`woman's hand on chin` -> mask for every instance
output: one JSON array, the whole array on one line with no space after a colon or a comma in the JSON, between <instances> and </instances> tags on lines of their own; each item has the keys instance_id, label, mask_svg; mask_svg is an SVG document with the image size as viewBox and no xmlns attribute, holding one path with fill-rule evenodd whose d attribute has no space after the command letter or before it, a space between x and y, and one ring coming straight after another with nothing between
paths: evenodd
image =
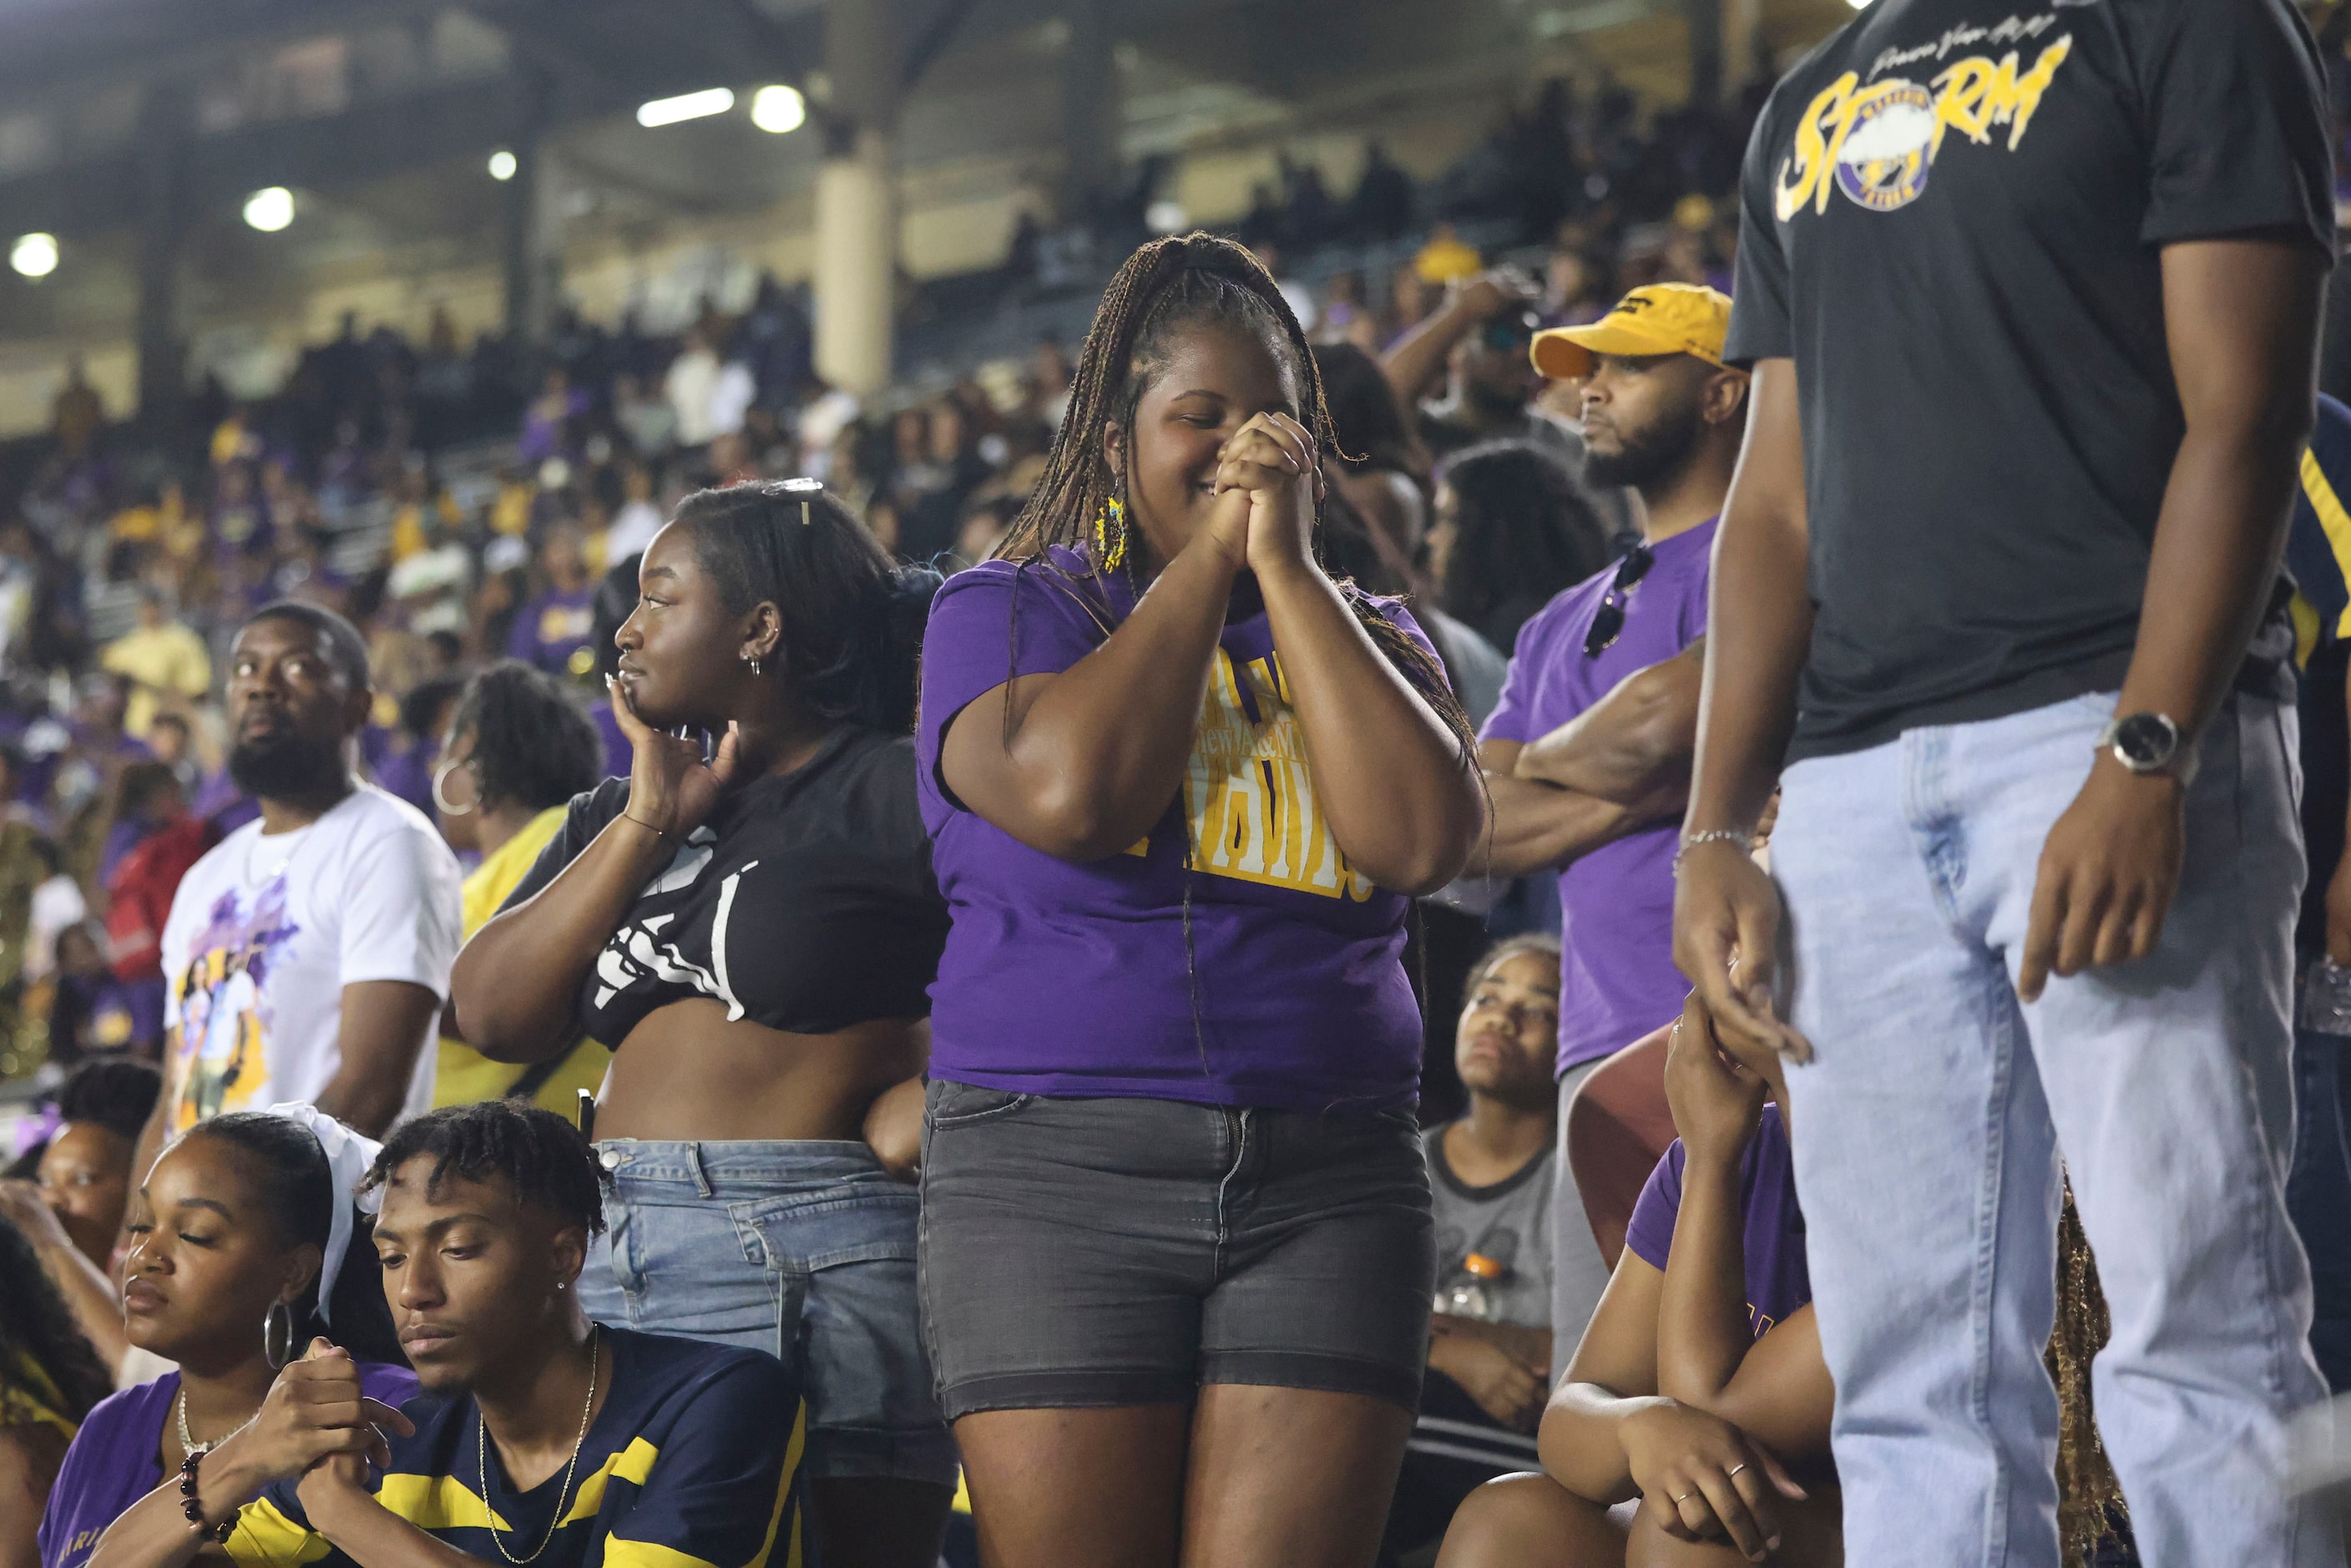
<instances>
[{"instance_id":1,"label":"woman's hand on chin","mask_svg":"<svg viewBox=\"0 0 2351 1568\"><path fill-rule=\"evenodd\" d=\"M636 714L626 686L616 680L608 682L615 720L632 747L632 764L626 813L643 825L681 842L707 819L734 779L740 730L731 720L714 754L705 762L700 743L655 730Z\"/></svg>"}]
</instances>

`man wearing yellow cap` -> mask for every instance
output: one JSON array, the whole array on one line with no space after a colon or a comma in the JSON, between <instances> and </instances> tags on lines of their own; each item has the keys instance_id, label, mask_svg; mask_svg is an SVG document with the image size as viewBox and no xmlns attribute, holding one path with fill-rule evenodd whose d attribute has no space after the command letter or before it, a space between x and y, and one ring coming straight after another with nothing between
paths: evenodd
<instances>
[{"instance_id":1,"label":"man wearing yellow cap","mask_svg":"<svg viewBox=\"0 0 2351 1568\"><path fill-rule=\"evenodd\" d=\"M1493 800L1492 875L1505 876L1559 867L1562 949L1558 1065L1562 1129L1567 1100L1601 1060L1675 1018L1688 988L1671 960L1673 855L1695 726L1712 537L1744 432L1747 376L1721 363L1730 301L1713 288L1670 284L1636 288L1598 322L1536 334L1530 354L1544 376L1580 381L1589 476L1595 484L1628 486L1643 500L1643 539L1617 563L1557 596L1520 629L1499 702L1482 731L1481 758ZM1609 1277L1579 1202L1554 1204L1552 1372L1563 1370Z\"/></svg>"}]
</instances>

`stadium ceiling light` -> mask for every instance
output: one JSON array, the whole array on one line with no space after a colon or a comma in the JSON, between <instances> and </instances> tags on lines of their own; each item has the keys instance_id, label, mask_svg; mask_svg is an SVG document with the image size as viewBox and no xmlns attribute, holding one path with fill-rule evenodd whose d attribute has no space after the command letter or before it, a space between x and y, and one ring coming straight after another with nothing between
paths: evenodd
<instances>
[{"instance_id":1,"label":"stadium ceiling light","mask_svg":"<svg viewBox=\"0 0 2351 1568\"><path fill-rule=\"evenodd\" d=\"M60 256L55 236L46 233L35 232L22 235L15 241L10 253L10 265L16 273L27 278L40 278L55 271Z\"/></svg>"},{"instance_id":2,"label":"stadium ceiling light","mask_svg":"<svg viewBox=\"0 0 2351 1568\"><path fill-rule=\"evenodd\" d=\"M487 161L487 172L493 179L501 182L511 180L517 171L517 162L515 154L510 150L501 149L493 152Z\"/></svg>"},{"instance_id":3,"label":"stadium ceiling light","mask_svg":"<svg viewBox=\"0 0 2351 1568\"><path fill-rule=\"evenodd\" d=\"M260 232L272 233L281 231L289 225L295 214L295 202L291 192L285 187L272 186L253 193L244 204L243 216L249 226Z\"/></svg>"},{"instance_id":4,"label":"stadium ceiling light","mask_svg":"<svg viewBox=\"0 0 2351 1568\"><path fill-rule=\"evenodd\" d=\"M726 112L735 105L735 96L731 89L715 88L643 103L635 113L641 127L654 128Z\"/></svg>"},{"instance_id":5,"label":"stadium ceiling light","mask_svg":"<svg viewBox=\"0 0 2351 1568\"><path fill-rule=\"evenodd\" d=\"M760 88L753 97L751 113L753 123L761 131L775 134L788 133L800 127L806 120L806 105L803 94L789 85L771 85Z\"/></svg>"}]
</instances>

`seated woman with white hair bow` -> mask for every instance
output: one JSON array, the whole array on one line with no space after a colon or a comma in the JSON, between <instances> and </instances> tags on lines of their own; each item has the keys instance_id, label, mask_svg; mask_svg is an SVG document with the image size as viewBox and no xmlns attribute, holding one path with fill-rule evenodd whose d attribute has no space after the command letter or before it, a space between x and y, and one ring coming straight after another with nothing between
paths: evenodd
<instances>
[{"instance_id":1,"label":"seated woman with white hair bow","mask_svg":"<svg viewBox=\"0 0 2351 1568\"><path fill-rule=\"evenodd\" d=\"M129 1342L178 1364L178 1370L100 1402L79 1428L54 1486L38 1536L42 1568L80 1568L110 1522L143 1496L180 1476L182 1465L254 1417L281 1365L322 1335L357 1360L365 1394L395 1408L417 1391L393 1333L378 1266L352 1196L378 1145L308 1105L279 1105L267 1112L222 1114L186 1132L159 1156L130 1204L121 1297Z\"/></svg>"}]
</instances>

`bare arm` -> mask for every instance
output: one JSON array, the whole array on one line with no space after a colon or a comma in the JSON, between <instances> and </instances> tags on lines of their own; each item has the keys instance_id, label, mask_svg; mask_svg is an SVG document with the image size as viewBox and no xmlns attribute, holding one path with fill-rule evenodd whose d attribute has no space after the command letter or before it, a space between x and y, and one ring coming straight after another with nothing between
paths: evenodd
<instances>
[{"instance_id":1,"label":"bare arm","mask_svg":"<svg viewBox=\"0 0 2351 1568\"><path fill-rule=\"evenodd\" d=\"M297 1490L314 1530L360 1568L482 1568L486 1561L456 1549L389 1511L360 1483L364 1471L356 1457L335 1458L304 1477Z\"/></svg>"},{"instance_id":2,"label":"bare arm","mask_svg":"<svg viewBox=\"0 0 2351 1568\"><path fill-rule=\"evenodd\" d=\"M947 787L967 808L1026 844L1063 860L1084 862L1121 852L1144 838L1177 794L1235 578L1244 558L1248 496L1232 490L1220 497L1215 516L1161 572L1127 618L1093 652L1060 674L1022 676L976 697L951 721L942 746L940 768Z\"/></svg>"},{"instance_id":3,"label":"bare arm","mask_svg":"<svg viewBox=\"0 0 2351 1568\"><path fill-rule=\"evenodd\" d=\"M1686 833L1754 830L1767 809L1795 720L1797 680L1808 653L1813 618L1807 590L1808 528L1797 377L1792 360L1771 358L1754 366L1747 436L1717 533L1705 666ZM1678 868L1675 925L1676 964L1695 986L1718 1030L1748 1042L1800 1051L1802 1043L1774 1018L1771 987L1781 912L1777 888L1737 843L1717 841L1690 847Z\"/></svg>"},{"instance_id":4,"label":"bare arm","mask_svg":"<svg viewBox=\"0 0 2351 1568\"><path fill-rule=\"evenodd\" d=\"M1622 1428L1626 1418L1671 1401L1659 1398L1656 1375L1658 1311L1665 1274L1629 1249L1623 1254L1590 1323L1541 1420L1537 1443L1545 1471L1568 1490L1593 1502L1611 1505L1637 1494Z\"/></svg>"},{"instance_id":5,"label":"bare arm","mask_svg":"<svg viewBox=\"0 0 2351 1568\"><path fill-rule=\"evenodd\" d=\"M1515 768L1523 749L1519 742L1489 739L1480 743L1479 757L1492 807L1490 832L1474 850L1468 872L1477 876L1510 877L1563 865L1646 824L1643 818L1623 806L1568 789L1519 776Z\"/></svg>"},{"instance_id":6,"label":"bare arm","mask_svg":"<svg viewBox=\"0 0 2351 1568\"><path fill-rule=\"evenodd\" d=\"M1467 284L1382 355L1382 369L1407 409L1428 392L1443 376L1452 348L1469 333L1509 308L1524 306L1533 293L1531 284L1509 273L1489 272Z\"/></svg>"},{"instance_id":7,"label":"bare arm","mask_svg":"<svg viewBox=\"0 0 2351 1568\"><path fill-rule=\"evenodd\" d=\"M2186 423L2156 527L2134 655L2121 690L2117 713L2164 713L2179 726L2187 772L2140 777L2104 754L2044 845L2017 988L2028 1001L2037 997L2051 970L2062 976L2140 958L2155 946L2184 858L2184 797L2197 742L2229 690L2268 602L2290 518L2297 465L2314 420L2317 323L2325 260L2309 245L2275 239L2231 239L2169 245L2160 254L2168 357Z\"/></svg>"},{"instance_id":8,"label":"bare arm","mask_svg":"<svg viewBox=\"0 0 2351 1568\"><path fill-rule=\"evenodd\" d=\"M1312 773L1315 798L1350 864L1381 888L1418 895L1435 892L1461 873L1485 829L1486 807L1474 766L1461 755L1461 745L1423 698L1379 650L1330 579L1309 559L1291 562L1280 569L1265 559L1256 571Z\"/></svg>"},{"instance_id":9,"label":"bare arm","mask_svg":"<svg viewBox=\"0 0 2351 1568\"><path fill-rule=\"evenodd\" d=\"M441 1001L431 988L405 980L357 981L342 988L338 1040L340 1065L316 1100L318 1107L369 1136L381 1138L403 1108L419 1054L430 1040Z\"/></svg>"},{"instance_id":10,"label":"bare arm","mask_svg":"<svg viewBox=\"0 0 2351 1568\"><path fill-rule=\"evenodd\" d=\"M1320 807L1341 852L1354 870L1380 887L1416 895L1435 892L1460 873L1487 824L1476 764L1465 746L1379 647L1312 554L1311 529L1322 486L1315 446L1303 427L1284 414L1268 413L1253 418L1224 445L1216 483L1226 494L1247 497L1246 559L1261 593Z\"/></svg>"},{"instance_id":11,"label":"bare arm","mask_svg":"<svg viewBox=\"0 0 2351 1568\"><path fill-rule=\"evenodd\" d=\"M134 1193L141 1187L167 1139L184 1087L178 1028L174 1026L166 1030L162 1046L161 1089L153 1107L135 1145L130 1186ZM122 1244L119 1232L118 1248Z\"/></svg>"},{"instance_id":12,"label":"bare arm","mask_svg":"<svg viewBox=\"0 0 2351 1568\"><path fill-rule=\"evenodd\" d=\"M520 1063L554 1060L580 1038L575 1007L582 981L642 889L674 855L672 841L624 814L615 818L537 895L483 924L460 952L452 971L451 1005L467 1043L493 1061Z\"/></svg>"},{"instance_id":13,"label":"bare arm","mask_svg":"<svg viewBox=\"0 0 2351 1568\"><path fill-rule=\"evenodd\" d=\"M1593 706L1521 749L1515 770L1519 777L1546 782L1635 809L1655 819L1677 813L1686 802L1704 670L1705 640L1702 636L1678 655L1627 675Z\"/></svg>"}]
</instances>

